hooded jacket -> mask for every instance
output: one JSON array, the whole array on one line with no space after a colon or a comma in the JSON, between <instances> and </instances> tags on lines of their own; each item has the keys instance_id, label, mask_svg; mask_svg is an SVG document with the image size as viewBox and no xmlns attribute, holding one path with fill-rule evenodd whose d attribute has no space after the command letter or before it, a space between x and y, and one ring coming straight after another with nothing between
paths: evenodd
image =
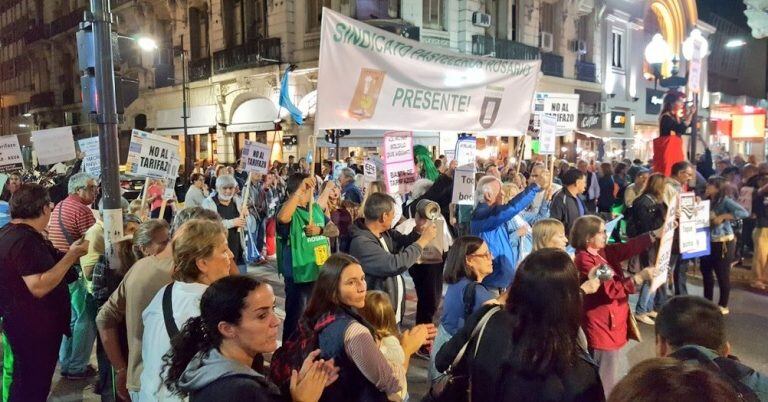
<instances>
[{"instance_id":1,"label":"hooded jacket","mask_svg":"<svg viewBox=\"0 0 768 402\"><path fill-rule=\"evenodd\" d=\"M283 400L279 389L263 375L248 367L238 362L226 358L215 348L206 353L198 353L187 366L179 380L178 385L179 389L189 394L189 402L228 401L247 401L270 402Z\"/></svg>"},{"instance_id":2,"label":"hooded jacket","mask_svg":"<svg viewBox=\"0 0 768 402\"><path fill-rule=\"evenodd\" d=\"M350 228L351 239L350 246L350 254L359 260L366 275L366 280L369 290L380 290L388 293L399 319L404 311L404 283L400 275L416 263L420 257L422 252L421 246L415 243L421 235L415 231L408 235L404 235L394 230L389 230L381 234L381 238L387 246L386 250L380 240L366 227L363 219L358 219Z\"/></svg>"}]
</instances>

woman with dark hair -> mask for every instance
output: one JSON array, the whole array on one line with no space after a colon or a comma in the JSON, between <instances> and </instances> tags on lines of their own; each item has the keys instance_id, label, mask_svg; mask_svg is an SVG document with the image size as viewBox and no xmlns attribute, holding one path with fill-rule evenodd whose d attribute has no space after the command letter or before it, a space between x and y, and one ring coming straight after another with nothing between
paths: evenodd
<instances>
[{"instance_id":1,"label":"woman with dark hair","mask_svg":"<svg viewBox=\"0 0 768 402\"><path fill-rule=\"evenodd\" d=\"M654 173L648 177L646 184L642 192L633 202L627 235L633 237L639 234L650 232L663 225L666 214L666 208L663 197L666 185L666 179L661 173ZM666 293L663 286L655 292L650 291L650 282L646 281L641 285L639 297L635 310L635 319L653 326L656 313L655 309L659 309L665 301ZM646 267L655 263L658 244L654 242L648 249L639 255L639 262L641 267Z\"/></svg>"},{"instance_id":2,"label":"woman with dark hair","mask_svg":"<svg viewBox=\"0 0 768 402\"><path fill-rule=\"evenodd\" d=\"M471 399L479 401L603 401L604 397L597 366L591 360L586 350L579 347L577 341L580 324L582 300L579 277L570 256L560 249L542 249L534 252L522 261L511 284L504 308L494 314L492 306L486 306L470 317L464 327L437 353L437 370L445 371L463 346L469 341L468 349L476 352L464 354L464 364L471 378ZM485 314L492 314L478 339L471 339L471 334Z\"/></svg>"},{"instance_id":3,"label":"woman with dark hair","mask_svg":"<svg viewBox=\"0 0 768 402\"><path fill-rule=\"evenodd\" d=\"M610 213L616 198L617 193L616 188L616 184L613 177L613 171L612 166L609 162L600 163L600 174L598 180L600 191L598 199L598 212L605 213Z\"/></svg>"},{"instance_id":4,"label":"woman with dark hair","mask_svg":"<svg viewBox=\"0 0 768 402\"><path fill-rule=\"evenodd\" d=\"M323 394L322 401L387 401L387 396L395 394L400 390L397 368L391 366L381 353L374 337L375 330L356 312L365 306L366 288L365 274L357 259L349 255L339 253L332 256L327 260L320 271L311 297L300 323L303 333L312 332L316 334L322 358L328 360L332 359L339 368L339 377ZM401 339L406 361L421 347L410 331L403 331ZM354 395L349 394L354 389Z\"/></svg>"},{"instance_id":5,"label":"woman with dark hair","mask_svg":"<svg viewBox=\"0 0 768 402\"><path fill-rule=\"evenodd\" d=\"M712 176L707 181L705 197L710 203L711 254L700 258L700 267L703 279L704 291L704 297L713 301L714 280L716 275L720 291L719 304L722 314L729 314L728 304L730 289L730 268L735 259L736 240L732 225L733 221L749 217L749 212L736 201L725 195L727 184L726 179L721 176Z\"/></svg>"},{"instance_id":6,"label":"woman with dark hair","mask_svg":"<svg viewBox=\"0 0 768 402\"><path fill-rule=\"evenodd\" d=\"M172 349L163 357L164 367L168 373L164 383L167 388L178 395L189 396L189 402L226 401L280 401L287 400L313 402L318 401L325 386L335 374L324 360L313 361L318 353L312 353L305 361L300 373L293 371L291 380L290 398L283 398L278 388L261 373L251 369L253 360L261 354L274 352L277 347L277 334L280 320L275 313L275 296L270 286L248 276L233 276L220 279L209 286L200 299L200 316L189 319L180 332L172 341Z\"/></svg>"},{"instance_id":7,"label":"woman with dark hair","mask_svg":"<svg viewBox=\"0 0 768 402\"><path fill-rule=\"evenodd\" d=\"M575 264L583 281L597 277L603 277L597 271L607 269L608 278L604 279L596 293L584 295L583 316L583 324L591 354L600 367L600 376L607 396L618 380L623 358L621 348L628 342L628 320L631 320L628 302L628 295L636 292L637 287L644 282L652 279L655 267L647 267L634 276L624 276L621 263L649 248L656 239L660 238L662 229L632 238L626 243L616 243L608 245L604 221L596 216L582 216L574 222L570 238L576 251Z\"/></svg>"},{"instance_id":8,"label":"woman with dark hair","mask_svg":"<svg viewBox=\"0 0 768 402\"><path fill-rule=\"evenodd\" d=\"M21 174L17 172L14 172L9 174L8 178L0 194L0 200L8 202L13 194L19 189L22 183L22 179Z\"/></svg>"},{"instance_id":9,"label":"woman with dark hair","mask_svg":"<svg viewBox=\"0 0 768 402\"><path fill-rule=\"evenodd\" d=\"M445 259L443 279L448 284L443 301L442 313L434 343L430 355L429 378L434 381L439 375L435 368L435 357L440 348L454 336L464 325L467 318L472 314L482 308L484 304L494 299L494 297L481 282L493 271L492 262L493 257L487 245L481 238L474 236L462 236L456 240L448 252Z\"/></svg>"},{"instance_id":10,"label":"woman with dark hair","mask_svg":"<svg viewBox=\"0 0 768 402\"><path fill-rule=\"evenodd\" d=\"M654 171L662 173L666 176L670 176L672 165L685 159L681 137L691 124L695 109L685 109L685 94L677 91L670 91L664 96L662 108L659 119L659 137L653 140L654 153L653 162Z\"/></svg>"}]
</instances>

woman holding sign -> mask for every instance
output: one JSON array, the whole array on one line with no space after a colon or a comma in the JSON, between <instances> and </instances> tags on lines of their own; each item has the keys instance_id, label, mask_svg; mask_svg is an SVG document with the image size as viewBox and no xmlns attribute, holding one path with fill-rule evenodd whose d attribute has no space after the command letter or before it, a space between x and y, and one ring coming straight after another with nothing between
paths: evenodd
<instances>
[{"instance_id":1,"label":"woman holding sign","mask_svg":"<svg viewBox=\"0 0 768 402\"><path fill-rule=\"evenodd\" d=\"M244 258L244 254L245 246L239 233L239 229L246 227L247 209L243 209L241 198L235 194L238 188L238 184L235 178L230 175L223 175L216 178L216 192L203 201L202 207L211 210L215 211L221 216L223 225L227 230L227 241L230 251L234 254L234 259L240 273L245 274L247 270Z\"/></svg>"}]
</instances>

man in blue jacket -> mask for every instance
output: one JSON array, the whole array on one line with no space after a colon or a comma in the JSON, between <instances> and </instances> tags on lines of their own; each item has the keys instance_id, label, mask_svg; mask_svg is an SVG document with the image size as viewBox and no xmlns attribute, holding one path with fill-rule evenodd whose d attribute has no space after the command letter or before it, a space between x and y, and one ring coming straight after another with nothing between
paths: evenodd
<instances>
[{"instance_id":1,"label":"man in blue jacket","mask_svg":"<svg viewBox=\"0 0 768 402\"><path fill-rule=\"evenodd\" d=\"M487 289L493 293L499 294L510 285L516 269L514 262L517 261L517 250L511 247L505 223L529 206L540 191L548 189L551 183L549 171L545 171L538 179L506 204L502 204L501 180L493 176L485 176L478 181L476 195L478 203L471 218L470 227L471 234L480 237L486 242L493 257L493 272L483 282Z\"/></svg>"}]
</instances>

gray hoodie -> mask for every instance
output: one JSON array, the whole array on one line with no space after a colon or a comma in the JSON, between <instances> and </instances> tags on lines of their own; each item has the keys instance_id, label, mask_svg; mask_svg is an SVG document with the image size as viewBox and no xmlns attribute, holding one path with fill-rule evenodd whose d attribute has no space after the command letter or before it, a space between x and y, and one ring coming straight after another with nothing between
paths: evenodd
<instances>
[{"instance_id":1,"label":"gray hoodie","mask_svg":"<svg viewBox=\"0 0 768 402\"><path fill-rule=\"evenodd\" d=\"M258 400L278 399L280 394L276 386L267 380L265 376L242 364L224 357L216 348L210 350L207 354L199 353L194 357L182 374L178 384L179 388L190 395L190 401L203 401L207 400L234 401L247 396L252 397L256 396ZM258 399L259 395L263 399Z\"/></svg>"}]
</instances>

